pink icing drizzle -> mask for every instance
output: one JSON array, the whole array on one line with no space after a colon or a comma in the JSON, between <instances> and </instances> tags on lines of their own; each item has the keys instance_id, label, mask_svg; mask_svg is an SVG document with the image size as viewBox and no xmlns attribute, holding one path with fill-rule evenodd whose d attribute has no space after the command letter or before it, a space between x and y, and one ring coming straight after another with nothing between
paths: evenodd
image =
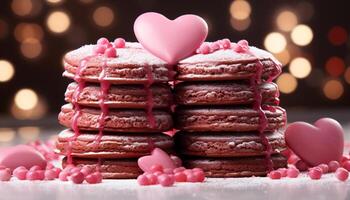
<instances>
[{"instance_id":1,"label":"pink icing drizzle","mask_svg":"<svg viewBox=\"0 0 350 200\"><path fill-rule=\"evenodd\" d=\"M147 74L147 81L144 86L147 94L147 100L146 107L147 117L151 128L155 128L156 126L156 121L153 112L154 103L153 98L153 94L151 88L152 83L153 85L154 80L151 67L151 66L146 65L148 66L144 67L146 68Z\"/></svg>"}]
</instances>

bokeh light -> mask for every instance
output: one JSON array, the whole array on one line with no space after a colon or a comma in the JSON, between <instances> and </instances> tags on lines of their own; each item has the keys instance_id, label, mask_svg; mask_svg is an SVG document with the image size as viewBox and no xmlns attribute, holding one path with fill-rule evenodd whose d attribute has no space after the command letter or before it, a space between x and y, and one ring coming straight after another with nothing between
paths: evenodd
<instances>
[{"instance_id":1,"label":"bokeh light","mask_svg":"<svg viewBox=\"0 0 350 200\"><path fill-rule=\"evenodd\" d=\"M277 78L276 82L279 88L280 92L287 94L289 94L295 91L297 87L298 83L296 78L290 74L288 73L283 73Z\"/></svg>"},{"instance_id":2,"label":"bokeh light","mask_svg":"<svg viewBox=\"0 0 350 200\"><path fill-rule=\"evenodd\" d=\"M38 101L38 95L31 89L26 88L19 90L15 95L14 101L17 107L23 110L28 110L32 109L37 105Z\"/></svg>"},{"instance_id":3,"label":"bokeh light","mask_svg":"<svg viewBox=\"0 0 350 200\"><path fill-rule=\"evenodd\" d=\"M300 79L307 77L310 74L312 69L310 61L308 59L301 57L297 57L292 60L289 66L289 70L292 75L297 78L301 78Z\"/></svg>"},{"instance_id":4,"label":"bokeh light","mask_svg":"<svg viewBox=\"0 0 350 200\"><path fill-rule=\"evenodd\" d=\"M25 40L24 40L20 47L21 53L27 58L32 59L37 57L40 56L40 55L42 51L42 47L41 42L34 38L29 38Z\"/></svg>"},{"instance_id":5,"label":"bokeh light","mask_svg":"<svg viewBox=\"0 0 350 200\"><path fill-rule=\"evenodd\" d=\"M5 20L0 19L0 39L6 38L8 34L8 25Z\"/></svg>"},{"instance_id":6,"label":"bokeh light","mask_svg":"<svg viewBox=\"0 0 350 200\"><path fill-rule=\"evenodd\" d=\"M55 33L61 33L65 32L69 29L71 22L70 18L67 13L66 13L62 11L55 11L51 13L50 13L48 17L47 18L46 23L50 31L54 32Z\"/></svg>"},{"instance_id":7,"label":"bokeh light","mask_svg":"<svg viewBox=\"0 0 350 200\"><path fill-rule=\"evenodd\" d=\"M93 13L93 19L96 25L103 27L107 27L107 26L111 25L114 20L114 14L111 8L104 6L100 6L102 7L98 7Z\"/></svg>"},{"instance_id":8,"label":"bokeh light","mask_svg":"<svg viewBox=\"0 0 350 200\"><path fill-rule=\"evenodd\" d=\"M33 108L29 109L22 109L17 105L16 101L14 101L11 107L11 114L17 119L23 120L24 119L29 119L33 120L42 118L47 113L48 107L46 100L36 94L37 102ZM33 105L34 105L33 98L34 97L30 97L32 98L30 104Z\"/></svg>"},{"instance_id":9,"label":"bokeh light","mask_svg":"<svg viewBox=\"0 0 350 200\"><path fill-rule=\"evenodd\" d=\"M230 7L230 11L231 17L238 20L242 20L246 19L250 16L251 12L251 7L248 1L244 0L235 0L231 3Z\"/></svg>"},{"instance_id":10,"label":"bokeh light","mask_svg":"<svg viewBox=\"0 0 350 200\"><path fill-rule=\"evenodd\" d=\"M231 25L235 30L240 31L244 31L249 28L249 27L251 23L251 19L249 18L247 18L243 20L238 20L234 18L231 18L230 21Z\"/></svg>"},{"instance_id":11,"label":"bokeh light","mask_svg":"<svg viewBox=\"0 0 350 200\"><path fill-rule=\"evenodd\" d=\"M350 67L347 67L347 68L344 74L345 81L349 84L350 84Z\"/></svg>"},{"instance_id":12,"label":"bokeh light","mask_svg":"<svg viewBox=\"0 0 350 200\"><path fill-rule=\"evenodd\" d=\"M291 57L290 53L288 49L285 49L279 53L274 54L274 55L278 60L279 61L281 62L283 66L287 65L290 61Z\"/></svg>"},{"instance_id":13,"label":"bokeh light","mask_svg":"<svg viewBox=\"0 0 350 200\"><path fill-rule=\"evenodd\" d=\"M22 139L26 142L28 142L36 140L39 136L40 132L40 128L35 126L26 126L18 128L17 132L21 139Z\"/></svg>"},{"instance_id":14,"label":"bokeh light","mask_svg":"<svg viewBox=\"0 0 350 200\"><path fill-rule=\"evenodd\" d=\"M20 23L15 27L14 34L14 35L16 39L18 42L22 42L27 39L32 38L34 38L41 41L43 39L44 33L42 29L38 24L30 23Z\"/></svg>"},{"instance_id":15,"label":"bokeh light","mask_svg":"<svg viewBox=\"0 0 350 200\"><path fill-rule=\"evenodd\" d=\"M17 15L19 16L23 16L30 15L31 12L33 8L32 0L12 0L11 7L12 11Z\"/></svg>"},{"instance_id":16,"label":"bokeh light","mask_svg":"<svg viewBox=\"0 0 350 200\"><path fill-rule=\"evenodd\" d=\"M287 43L286 39L281 33L275 32L271 32L265 37L264 44L265 48L269 51L273 53L279 53L283 51L286 47Z\"/></svg>"},{"instance_id":17,"label":"bokeh light","mask_svg":"<svg viewBox=\"0 0 350 200\"><path fill-rule=\"evenodd\" d=\"M345 63L343 59L339 57L335 56L331 57L326 61L326 62L325 66L326 70L331 76L336 77L340 76L344 73L345 69Z\"/></svg>"},{"instance_id":18,"label":"bokeh light","mask_svg":"<svg viewBox=\"0 0 350 200\"><path fill-rule=\"evenodd\" d=\"M342 96L344 92L344 88L342 84L339 80L330 80L326 82L323 88L324 95L329 99L334 100L338 99Z\"/></svg>"},{"instance_id":19,"label":"bokeh light","mask_svg":"<svg viewBox=\"0 0 350 200\"><path fill-rule=\"evenodd\" d=\"M348 39L348 34L344 27L339 26L335 26L331 28L328 34L328 38L331 44L338 46L341 45L345 44Z\"/></svg>"},{"instance_id":20,"label":"bokeh light","mask_svg":"<svg viewBox=\"0 0 350 200\"><path fill-rule=\"evenodd\" d=\"M296 15L291 11L286 10L281 12L280 12L277 17L276 22L277 25L280 30L285 31L290 31L297 25L298 21L298 19Z\"/></svg>"},{"instance_id":21,"label":"bokeh light","mask_svg":"<svg viewBox=\"0 0 350 200\"><path fill-rule=\"evenodd\" d=\"M10 128L0 128L0 142L8 142L12 141L15 137L16 132L14 132L16 131Z\"/></svg>"},{"instance_id":22,"label":"bokeh light","mask_svg":"<svg viewBox=\"0 0 350 200\"><path fill-rule=\"evenodd\" d=\"M45 0L49 3L52 4L59 4L63 2L63 0Z\"/></svg>"},{"instance_id":23,"label":"bokeh light","mask_svg":"<svg viewBox=\"0 0 350 200\"><path fill-rule=\"evenodd\" d=\"M14 75L15 71L13 66L9 61L5 60L0 60L0 82L6 82L12 79Z\"/></svg>"},{"instance_id":24,"label":"bokeh light","mask_svg":"<svg viewBox=\"0 0 350 200\"><path fill-rule=\"evenodd\" d=\"M294 43L300 46L305 46L309 44L310 44L313 39L313 33L312 29L308 26L303 24L299 25L298 25L292 30L291 34L291 38Z\"/></svg>"}]
</instances>

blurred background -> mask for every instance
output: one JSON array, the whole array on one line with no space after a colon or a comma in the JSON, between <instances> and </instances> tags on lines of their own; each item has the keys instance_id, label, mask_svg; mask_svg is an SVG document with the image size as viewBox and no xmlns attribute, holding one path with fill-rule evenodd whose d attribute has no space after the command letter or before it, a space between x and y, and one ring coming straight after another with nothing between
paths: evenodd
<instances>
[{"instance_id":1,"label":"blurred background","mask_svg":"<svg viewBox=\"0 0 350 200\"><path fill-rule=\"evenodd\" d=\"M154 0L10 0L3 0L0 8L0 142L11 142L16 138L26 141L36 139L45 129L54 134L61 128L57 122L57 114L64 103L63 96L68 80L62 77L62 58L65 53L82 45L95 42L100 37L106 37L111 40L121 36L129 41L136 41L133 31L133 23L137 16L148 11L159 12L172 19L182 14L191 13L202 16L209 25L208 41L227 38L234 42L243 39L248 39L251 45L266 49L273 53L284 65L283 72L277 80L281 94L281 105L287 109L290 121L301 120L311 121L324 116L333 117L345 124L350 121L350 50L350 16L347 0L328 1L314 0L216 0L178 0L174 1Z\"/></svg>"}]
</instances>

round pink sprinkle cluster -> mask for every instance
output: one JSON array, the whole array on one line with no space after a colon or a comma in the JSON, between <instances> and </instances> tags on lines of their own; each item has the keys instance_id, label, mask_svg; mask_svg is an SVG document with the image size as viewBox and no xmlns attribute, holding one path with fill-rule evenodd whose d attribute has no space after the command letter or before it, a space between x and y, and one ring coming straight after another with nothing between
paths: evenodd
<instances>
[{"instance_id":1,"label":"round pink sprinkle cluster","mask_svg":"<svg viewBox=\"0 0 350 200\"><path fill-rule=\"evenodd\" d=\"M93 50L94 54L99 55L104 55L109 58L115 58L117 55L117 48L124 48L125 46L125 40L122 38L118 38L113 41L115 42L108 42L110 41L106 38L102 38L98 39L96 46L94 46Z\"/></svg>"},{"instance_id":2,"label":"round pink sprinkle cluster","mask_svg":"<svg viewBox=\"0 0 350 200\"><path fill-rule=\"evenodd\" d=\"M226 38L224 39L215 41L215 42L210 43L204 42L196 51L196 53L201 54L208 54L216 51L222 49L233 49L235 52L240 53L247 53L249 50L249 45L247 40L240 40L239 42L235 43L230 43L232 42L228 39Z\"/></svg>"}]
</instances>

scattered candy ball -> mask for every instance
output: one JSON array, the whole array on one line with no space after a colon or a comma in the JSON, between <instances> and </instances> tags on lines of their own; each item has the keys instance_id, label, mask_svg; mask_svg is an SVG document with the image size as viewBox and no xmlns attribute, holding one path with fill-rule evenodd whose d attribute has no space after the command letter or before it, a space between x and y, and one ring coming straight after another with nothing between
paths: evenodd
<instances>
[{"instance_id":1,"label":"scattered candy ball","mask_svg":"<svg viewBox=\"0 0 350 200\"><path fill-rule=\"evenodd\" d=\"M105 56L109 58L113 58L117 56L117 52L115 48L111 47L107 49L106 49L104 53Z\"/></svg>"},{"instance_id":2,"label":"scattered candy ball","mask_svg":"<svg viewBox=\"0 0 350 200\"><path fill-rule=\"evenodd\" d=\"M292 178L297 178L298 177L300 173L298 169L293 167L289 168L287 170L287 177Z\"/></svg>"},{"instance_id":3,"label":"scattered candy ball","mask_svg":"<svg viewBox=\"0 0 350 200\"><path fill-rule=\"evenodd\" d=\"M153 165L150 169L150 170L152 173L159 172L163 172L163 167L162 166L157 164L158 165Z\"/></svg>"},{"instance_id":4,"label":"scattered candy ball","mask_svg":"<svg viewBox=\"0 0 350 200\"><path fill-rule=\"evenodd\" d=\"M124 48L125 47L125 43L126 43L124 39L122 38L118 38L114 40L114 46L117 48Z\"/></svg>"},{"instance_id":5,"label":"scattered candy ball","mask_svg":"<svg viewBox=\"0 0 350 200\"><path fill-rule=\"evenodd\" d=\"M54 170L50 169L48 170L46 170L45 173L45 179L48 180L55 180L53 179L57 178L57 174Z\"/></svg>"},{"instance_id":6,"label":"scattered candy ball","mask_svg":"<svg viewBox=\"0 0 350 200\"><path fill-rule=\"evenodd\" d=\"M21 168L19 167L15 169L13 173L13 176L20 180L26 180L26 176L28 172L28 171L25 167Z\"/></svg>"},{"instance_id":7,"label":"scattered candy ball","mask_svg":"<svg viewBox=\"0 0 350 200\"><path fill-rule=\"evenodd\" d=\"M210 52L210 48L208 44L206 43L204 43L199 47L198 52L198 53L205 54L211 53Z\"/></svg>"},{"instance_id":8,"label":"scattered candy ball","mask_svg":"<svg viewBox=\"0 0 350 200\"><path fill-rule=\"evenodd\" d=\"M96 184L102 182L102 176L99 172L95 172L95 173L90 174L85 177L86 182L90 184Z\"/></svg>"},{"instance_id":9,"label":"scattered candy ball","mask_svg":"<svg viewBox=\"0 0 350 200\"><path fill-rule=\"evenodd\" d=\"M34 181L35 180L39 180L40 178L40 174L39 176L38 171L33 171L29 170L26 175L26 179L29 180Z\"/></svg>"},{"instance_id":10,"label":"scattered candy ball","mask_svg":"<svg viewBox=\"0 0 350 200\"><path fill-rule=\"evenodd\" d=\"M313 167L315 168L310 168L308 174L311 179L315 180L319 180L322 176L322 169L318 167Z\"/></svg>"},{"instance_id":11,"label":"scattered candy ball","mask_svg":"<svg viewBox=\"0 0 350 200\"><path fill-rule=\"evenodd\" d=\"M350 161L345 161L342 163L342 167L349 171L350 169Z\"/></svg>"},{"instance_id":12,"label":"scattered candy ball","mask_svg":"<svg viewBox=\"0 0 350 200\"><path fill-rule=\"evenodd\" d=\"M36 165L32 166L29 170L29 171L33 171L42 170L42 168L40 167L41 166Z\"/></svg>"},{"instance_id":13,"label":"scattered candy ball","mask_svg":"<svg viewBox=\"0 0 350 200\"><path fill-rule=\"evenodd\" d=\"M0 181L9 181L11 178L11 170L7 168L3 169L0 169Z\"/></svg>"},{"instance_id":14,"label":"scattered candy ball","mask_svg":"<svg viewBox=\"0 0 350 200\"><path fill-rule=\"evenodd\" d=\"M176 172L174 175L175 181L178 182L186 182L187 181L187 177L186 174L185 174L182 172Z\"/></svg>"},{"instance_id":15,"label":"scattered candy ball","mask_svg":"<svg viewBox=\"0 0 350 200\"><path fill-rule=\"evenodd\" d=\"M205 179L205 175L203 171L201 170L202 171L196 170L198 171L194 171L193 174L195 176L196 180L196 182L203 182Z\"/></svg>"},{"instance_id":16,"label":"scattered candy ball","mask_svg":"<svg viewBox=\"0 0 350 200\"><path fill-rule=\"evenodd\" d=\"M331 161L328 163L329 169L330 172L335 172L340 166L339 162L337 161Z\"/></svg>"},{"instance_id":17,"label":"scattered candy ball","mask_svg":"<svg viewBox=\"0 0 350 200\"><path fill-rule=\"evenodd\" d=\"M139 185L144 185L142 186L149 185L149 181L147 177L148 176L141 174L143 175L140 175L137 177L137 181Z\"/></svg>"},{"instance_id":18,"label":"scattered candy ball","mask_svg":"<svg viewBox=\"0 0 350 200\"><path fill-rule=\"evenodd\" d=\"M268 177L272 179L281 179L282 176L280 172L281 171L275 170L273 172L272 170L269 174L268 172Z\"/></svg>"},{"instance_id":19,"label":"scattered candy ball","mask_svg":"<svg viewBox=\"0 0 350 200\"><path fill-rule=\"evenodd\" d=\"M159 184L165 187L168 187L173 185L175 181L174 177L172 177L166 174L161 174L163 175L158 176L158 180Z\"/></svg>"},{"instance_id":20,"label":"scattered candy ball","mask_svg":"<svg viewBox=\"0 0 350 200\"><path fill-rule=\"evenodd\" d=\"M60 181L68 181L68 178L69 174L67 172L63 171L59 174L59 177L58 177Z\"/></svg>"},{"instance_id":21,"label":"scattered candy ball","mask_svg":"<svg viewBox=\"0 0 350 200\"><path fill-rule=\"evenodd\" d=\"M279 171L281 173L281 177L286 177L287 175L287 170L289 169L284 168L280 168L276 171Z\"/></svg>"},{"instance_id":22,"label":"scattered candy ball","mask_svg":"<svg viewBox=\"0 0 350 200\"><path fill-rule=\"evenodd\" d=\"M99 45L107 45L109 42L110 41L106 38L103 37L99 39L98 38L97 43Z\"/></svg>"},{"instance_id":23,"label":"scattered candy ball","mask_svg":"<svg viewBox=\"0 0 350 200\"><path fill-rule=\"evenodd\" d=\"M320 168L321 168L323 174L328 173L329 172L329 168L327 164L321 164L317 166Z\"/></svg>"},{"instance_id":24,"label":"scattered candy ball","mask_svg":"<svg viewBox=\"0 0 350 200\"><path fill-rule=\"evenodd\" d=\"M106 46L101 45L97 45L93 47L93 50L94 54L104 54L106 50Z\"/></svg>"},{"instance_id":25,"label":"scattered candy ball","mask_svg":"<svg viewBox=\"0 0 350 200\"><path fill-rule=\"evenodd\" d=\"M221 41L221 46L222 44L223 49L229 49L231 46L231 41L228 39L226 38Z\"/></svg>"},{"instance_id":26,"label":"scattered candy ball","mask_svg":"<svg viewBox=\"0 0 350 200\"><path fill-rule=\"evenodd\" d=\"M343 168L338 168L335 173L335 175L337 178L338 179L341 181L346 181L348 179L349 175L349 174L348 170L347 170Z\"/></svg>"},{"instance_id":27,"label":"scattered candy ball","mask_svg":"<svg viewBox=\"0 0 350 200\"><path fill-rule=\"evenodd\" d=\"M45 170L38 170L36 171L37 175L37 179L35 180L44 180L45 178Z\"/></svg>"},{"instance_id":28,"label":"scattered candy ball","mask_svg":"<svg viewBox=\"0 0 350 200\"><path fill-rule=\"evenodd\" d=\"M154 185L158 183L158 180L156 175L152 174L147 174L146 176L150 185Z\"/></svg>"},{"instance_id":29,"label":"scattered candy ball","mask_svg":"<svg viewBox=\"0 0 350 200\"><path fill-rule=\"evenodd\" d=\"M83 183L84 179L85 179L84 174L80 172L75 172L77 173L73 173L70 177L73 183L78 184L79 184Z\"/></svg>"},{"instance_id":30,"label":"scattered candy ball","mask_svg":"<svg viewBox=\"0 0 350 200\"><path fill-rule=\"evenodd\" d=\"M220 45L216 42L214 42L210 44L210 51L213 52L219 49L220 49Z\"/></svg>"}]
</instances>

